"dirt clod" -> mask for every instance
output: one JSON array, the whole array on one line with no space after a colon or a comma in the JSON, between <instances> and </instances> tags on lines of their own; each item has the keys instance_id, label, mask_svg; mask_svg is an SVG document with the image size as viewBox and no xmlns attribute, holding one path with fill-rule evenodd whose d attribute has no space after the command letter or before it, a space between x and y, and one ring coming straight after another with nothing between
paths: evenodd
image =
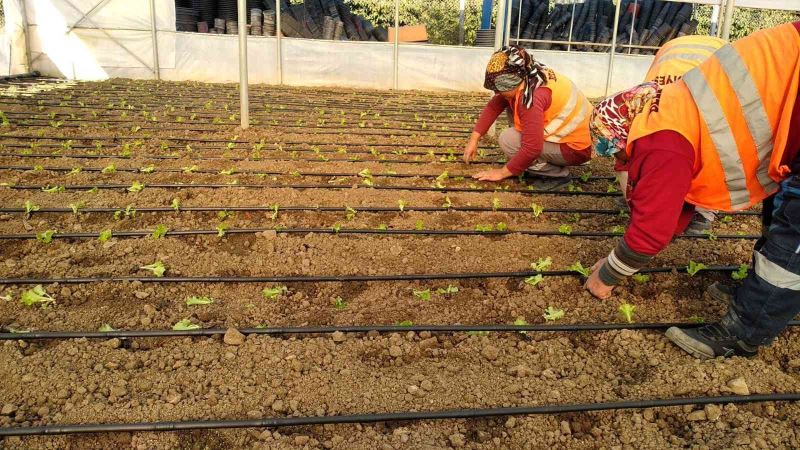
<instances>
[{"instance_id":1,"label":"dirt clod","mask_svg":"<svg viewBox=\"0 0 800 450\"><path fill-rule=\"evenodd\" d=\"M717 405L712 404L704 405L704 409L706 417L709 421L717 421L721 417L722 413L722 409Z\"/></svg>"},{"instance_id":2,"label":"dirt clod","mask_svg":"<svg viewBox=\"0 0 800 450\"><path fill-rule=\"evenodd\" d=\"M240 332L234 328L230 328L225 332L223 340L225 344L233 346L238 346L243 344L245 340L245 335Z\"/></svg>"},{"instance_id":3,"label":"dirt clod","mask_svg":"<svg viewBox=\"0 0 800 450\"><path fill-rule=\"evenodd\" d=\"M702 410L698 410L690 413L686 416L687 420L690 421L703 421L707 419L706 411Z\"/></svg>"},{"instance_id":4,"label":"dirt clod","mask_svg":"<svg viewBox=\"0 0 800 450\"><path fill-rule=\"evenodd\" d=\"M750 391L748 385L743 377L738 377L731 380L727 383L727 387L736 395L750 395Z\"/></svg>"},{"instance_id":5,"label":"dirt clod","mask_svg":"<svg viewBox=\"0 0 800 450\"><path fill-rule=\"evenodd\" d=\"M346 340L346 336L343 332L337 331L332 334L332 340L336 343L341 343L345 341Z\"/></svg>"},{"instance_id":6,"label":"dirt clod","mask_svg":"<svg viewBox=\"0 0 800 450\"><path fill-rule=\"evenodd\" d=\"M459 433L455 433L450 435L448 439L453 448L459 448L463 447L466 443L465 437L463 434Z\"/></svg>"},{"instance_id":7,"label":"dirt clod","mask_svg":"<svg viewBox=\"0 0 800 450\"><path fill-rule=\"evenodd\" d=\"M401 347L396 345L394 345L389 348L389 355L395 358L401 357L403 355L403 351Z\"/></svg>"},{"instance_id":8,"label":"dirt clod","mask_svg":"<svg viewBox=\"0 0 800 450\"><path fill-rule=\"evenodd\" d=\"M488 345L484 347L482 351L482 355L487 359L491 361L495 360L499 357L500 351L498 348L492 345Z\"/></svg>"}]
</instances>

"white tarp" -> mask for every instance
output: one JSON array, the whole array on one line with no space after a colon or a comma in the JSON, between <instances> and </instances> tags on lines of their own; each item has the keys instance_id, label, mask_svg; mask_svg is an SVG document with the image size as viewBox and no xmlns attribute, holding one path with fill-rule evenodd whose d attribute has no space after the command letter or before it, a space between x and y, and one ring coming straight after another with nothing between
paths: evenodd
<instances>
[{"instance_id":1,"label":"white tarp","mask_svg":"<svg viewBox=\"0 0 800 450\"><path fill-rule=\"evenodd\" d=\"M0 41L0 71L5 75L23 73L28 71L26 64L26 38L24 32L23 12L21 0L3 0L5 27L4 33Z\"/></svg>"}]
</instances>

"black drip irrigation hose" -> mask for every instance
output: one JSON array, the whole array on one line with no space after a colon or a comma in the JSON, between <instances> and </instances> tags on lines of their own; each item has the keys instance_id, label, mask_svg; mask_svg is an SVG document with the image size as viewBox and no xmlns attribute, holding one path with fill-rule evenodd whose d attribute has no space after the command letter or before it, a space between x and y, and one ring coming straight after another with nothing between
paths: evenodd
<instances>
[{"instance_id":1,"label":"black drip irrigation hose","mask_svg":"<svg viewBox=\"0 0 800 450\"><path fill-rule=\"evenodd\" d=\"M370 186L362 184L339 185L329 184L279 184L275 185L261 184L245 184L241 183L227 184L200 183L182 184L172 184L152 183L145 186L149 188L168 189L206 188L212 189L219 188L260 189L315 189L336 190L360 188L383 190L429 191L438 192L482 192L505 193L524 193L531 194L592 196L607 197L619 197L622 193L615 192L593 191L566 191L535 189L505 189L500 187L492 188L427 187L423 186L386 186L376 185ZM68 190L113 189L127 189L131 185L115 184L105 184L101 185L74 185L58 186ZM7 185L9 189L24 190L42 190L53 186L34 185Z\"/></svg>"},{"instance_id":2,"label":"black drip irrigation hose","mask_svg":"<svg viewBox=\"0 0 800 450\"><path fill-rule=\"evenodd\" d=\"M190 159L194 161L223 161L236 162L240 161L257 162L299 162L322 163L333 162L356 163L401 164L431 164L431 161L416 160L408 159L403 160L395 159L362 159L326 157L326 160L306 158L238 157L212 156L187 156L149 155L126 156L118 154L110 154L106 155L100 154L91 155L87 154L26 154L0 153L0 157L27 158L64 158L87 159L116 159L129 160L134 159L179 160L183 158ZM506 164L502 161L485 160L483 161L472 161L472 165L477 167L483 164ZM452 161L444 161L438 160L436 164L460 164L462 160Z\"/></svg>"},{"instance_id":3,"label":"black drip irrigation hose","mask_svg":"<svg viewBox=\"0 0 800 450\"><path fill-rule=\"evenodd\" d=\"M371 229L295 228L231 228L222 230L222 235L253 234L273 231L279 234L306 234L310 233L321 234L348 235L406 235L429 236L502 236L516 235L539 236L560 236L566 238L606 238L621 237L624 233L606 232L595 232L573 231L569 233L564 233L554 230L511 230L499 231L455 230ZM697 234L683 234L676 237L681 239L728 240L758 240L762 235L719 235ZM213 235L219 235L220 231L213 229L199 230L173 230L163 234L167 237ZM99 236L100 232L62 233L55 232L50 238L55 239L94 239ZM125 238L147 237L151 235L154 231L117 231L112 233L112 237ZM37 234L0 234L0 240L30 240L37 239Z\"/></svg>"},{"instance_id":4,"label":"black drip irrigation hose","mask_svg":"<svg viewBox=\"0 0 800 450\"><path fill-rule=\"evenodd\" d=\"M266 171L247 169L236 169L232 173L224 175L256 175L281 176L326 177L362 177L360 173L344 172L308 172L298 171L293 174L285 171ZM373 177L408 178L439 178L443 173L430 174L374 172L369 175ZM37 169L32 166L0 166L0 170L28 171L37 170L57 172L70 172L75 168L63 167L53 167L43 166ZM588 181L605 180L613 180L614 176L590 176L585 178L577 177L570 177L574 180ZM185 173L182 168L158 168L147 174L160 173ZM458 178L470 179L472 174L467 173L446 173L447 179ZM219 170L205 169L195 169L191 173L222 175ZM138 168L122 168L116 167L115 172L144 173ZM92 172L101 172L105 169L98 167L81 167L81 171Z\"/></svg>"},{"instance_id":5,"label":"black drip irrigation hose","mask_svg":"<svg viewBox=\"0 0 800 450\"><path fill-rule=\"evenodd\" d=\"M353 209L358 213L411 212L479 212L532 213L532 208L510 207L474 207L470 206L460 207L456 206L446 207L405 206L402 212L397 206L380 206L372 207L364 206ZM274 206L215 206L187 207L181 206L177 209L170 207L139 207L135 208L137 212L218 212L222 211L237 212L274 212ZM543 208L542 214L580 214L603 215L620 215L624 210L616 209L549 208ZM279 212L348 212L347 207L317 206L279 206ZM81 208L78 213L113 213L126 210L124 208L116 207L100 207L98 208ZM42 207L31 214L52 213L65 213L76 214L71 208L50 208ZM732 216L760 216L761 212L753 211L741 211L726 214ZM26 213L24 208L0 208L0 213Z\"/></svg>"},{"instance_id":6,"label":"black drip irrigation hose","mask_svg":"<svg viewBox=\"0 0 800 450\"><path fill-rule=\"evenodd\" d=\"M777 393L740 396L713 396L623 401L612 402L492 408L458 409L446 410L322 416L292 417L280 417L240 420L199 420L185 421L62 425L51 425L32 427L14 427L0 428L0 436L20 436L120 432L144 432L244 428L269 428L333 424L339 424L434 420L469 419L509 416L544 415L671 407L688 405L737 404L787 401L794 402L800 400L800 393Z\"/></svg>"},{"instance_id":7,"label":"black drip irrigation hose","mask_svg":"<svg viewBox=\"0 0 800 450\"><path fill-rule=\"evenodd\" d=\"M368 325L247 328L238 328L239 332L246 335L306 335L344 333L366 333L375 332L383 334L390 333L422 332L441 333L455 333L496 332L500 333L537 332L597 332L627 330L665 330L671 327L692 328L703 326L703 323L672 322L670 323L611 323L589 324L538 324L516 325L501 324L496 325ZM20 331L0 334L0 340L56 340L79 339L110 339L115 338L124 339L165 337L169 338L182 337L205 337L226 334L227 328L205 328L190 330L174 330L170 329L150 330L79 331ZM787 326L792 327L800 326L800 321L790 321Z\"/></svg>"},{"instance_id":8,"label":"black drip irrigation hose","mask_svg":"<svg viewBox=\"0 0 800 450\"><path fill-rule=\"evenodd\" d=\"M525 278L538 275L547 276L584 276L572 270L558 270L556 271L480 272L462 273L424 274L366 275L293 276L268 276L246 277L215 276L175 277L122 277L116 276L94 277L56 278L0 278L0 285L63 284L81 284L103 282L118 282L185 283L275 283L370 282L448 280L494 278ZM651 274L679 272L687 272L687 267L672 267L646 268L639 271L639 273ZM727 273L739 270L741 266L731 266L715 265L702 269L702 272L720 272Z\"/></svg>"},{"instance_id":9,"label":"black drip irrigation hose","mask_svg":"<svg viewBox=\"0 0 800 450\"><path fill-rule=\"evenodd\" d=\"M7 139L29 139L38 141L45 140L65 141L69 140L78 141L90 140L91 141L111 142L124 140L158 139L164 141L187 142L228 143L253 145L261 142L224 139L197 138L183 137L141 136L116 136L112 137L86 136L45 136L23 135L12 135L4 134L0 136L0 140ZM403 147L426 148L453 148L453 145L443 144L418 144L396 143L382 143L378 144L370 143L353 144L343 143L317 142L310 142L307 140L297 140L293 141L283 140L280 144L334 145L353 145L379 147ZM358 135L356 133L348 133L348 136Z\"/></svg>"}]
</instances>

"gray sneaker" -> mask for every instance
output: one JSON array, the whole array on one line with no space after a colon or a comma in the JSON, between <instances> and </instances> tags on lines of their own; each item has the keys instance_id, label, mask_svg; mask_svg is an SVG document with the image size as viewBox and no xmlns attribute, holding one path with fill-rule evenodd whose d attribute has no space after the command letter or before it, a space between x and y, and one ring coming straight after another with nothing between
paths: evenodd
<instances>
[{"instance_id":1,"label":"gray sneaker","mask_svg":"<svg viewBox=\"0 0 800 450\"><path fill-rule=\"evenodd\" d=\"M705 232L711 231L712 227L712 222L700 213L696 212L693 216L690 222L685 231L686 234L702 234Z\"/></svg>"},{"instance_id":2,"label":"gray sneaker","mask_svg":"<svg viewBox=\"0 0 800 450\"><path fill-rule=\"evenodd\" d=\"M712 359L718 357L743 356L750 357L758 355L758 347L746 344L734 334L721 322L716 322L696 328L685 328L671 327L666 332L666 337L679 347L693 356L700 359Z\"/></svg>"},{"instance_id":3,"label":"gray sneaker","mask_svg":"<svg viewBox=\"0 0 800 450\"><path fill-rule=\"evenodd\" d=\"M707 288L706 293L708 293L711 298L722 303L729 304L733 300L737 288L735 286L724 284L719 282L715 282Z\"/></svg>"}]
</instances>

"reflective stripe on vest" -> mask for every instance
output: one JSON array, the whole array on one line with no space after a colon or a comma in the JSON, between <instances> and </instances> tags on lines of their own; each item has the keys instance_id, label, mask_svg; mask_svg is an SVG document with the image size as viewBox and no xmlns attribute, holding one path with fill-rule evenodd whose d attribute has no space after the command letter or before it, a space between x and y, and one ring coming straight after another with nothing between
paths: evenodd
<instances>
[{"instance_id":1,"label":"reflective stripe on vest","mask_svg":"<svg viewBox=\"0 0 800 450\"><path fill-rule=\"evenodd\" d=\"M736 209L746 207L750 202L750 193L747 187L747 180L737 144L726 118L725 113L713 90L699 69L695 69L686 73L683 78L698 108L720 160L725 176L725 180L730 197L731 208ZM757 147L759 165L756 176L765 192L774 191L778 186L769 176L768 172L772 147L773 132L767 117L760 94L745 64L732 46L726 45L714 55L728 78L742 109L742 113L753 141Z\"/></svg>"},{"instance_id":2,"label":"reflective stripe on vest","mask_svg":"<svg viewBox=\"0 0 800 450\"><path fill-rule=\"evenodd\" d=\"M569 99L566 104L557 115L545 126L544 131L545 139L556 142L567 137L584 122L591 109L587 107L588 103L584 100L580 91L572 82L572 87Z\"/></svg>"}]
</instances>

